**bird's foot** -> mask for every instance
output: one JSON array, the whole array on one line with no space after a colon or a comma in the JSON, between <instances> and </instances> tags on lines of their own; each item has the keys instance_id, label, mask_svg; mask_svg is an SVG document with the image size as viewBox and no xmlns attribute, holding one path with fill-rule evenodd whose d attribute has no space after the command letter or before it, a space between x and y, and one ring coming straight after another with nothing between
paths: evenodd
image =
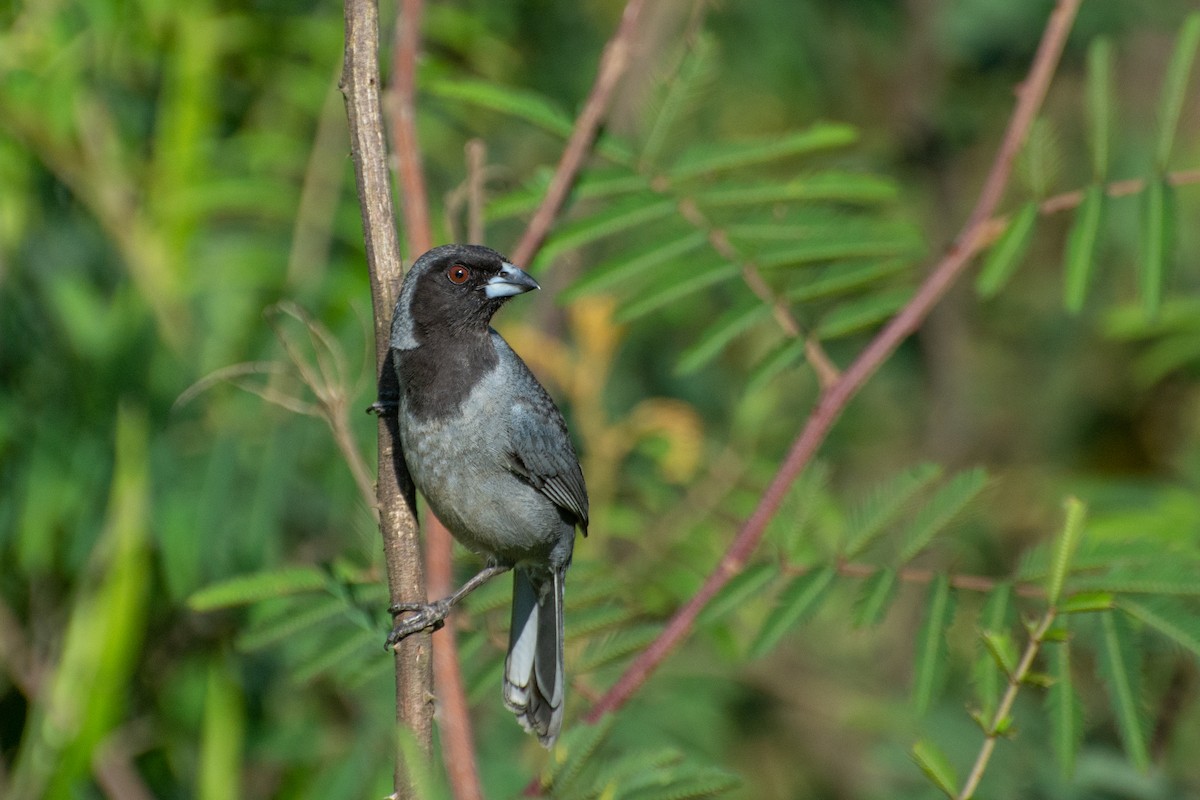
<instances>
[{"instance_id":1,"label":"bird's foot","mask_svg":"<svg viewBox=\"0 0 1200 800\"><path fill-rule=\"evenodd\" d=\"M394 416L398 408L398 402L394 399L384 399L380 398L373 403L366 409L366 412L380 416Z\"/></svg>"},{"instance_id":2,"label":"bird's foot","mask_svg":"<svg viewBox=\"0 0 1200 800\"><path fill-rule=\"evenodd\" d=\"M402 640L413 634L429 629L436 631L444 626L446 617L451 607L447 599L429 603L398 603L389 607L389 612L395 618L407 613L411 615L400 619L394 619L394 625L386 640L385 649L391 649Z\"/></svg>"}]
</instances>

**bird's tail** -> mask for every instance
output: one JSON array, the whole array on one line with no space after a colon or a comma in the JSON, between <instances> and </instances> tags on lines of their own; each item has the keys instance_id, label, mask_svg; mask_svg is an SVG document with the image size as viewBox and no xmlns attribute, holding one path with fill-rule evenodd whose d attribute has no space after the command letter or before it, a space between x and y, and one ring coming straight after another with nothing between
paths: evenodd
<instances>
[{"instance_id":1,"label":"bird's tail","mask_svg":"<svg viewBox=\"0 0 1200 800\"><path fill-rule=\"evenodd\" d=\"M563 570L532 571L524 566L513 569L514 583L509 647L505 665L504 688L504 702L525 729L536 734L543 746L551 748L561 729L564 706L563 630Z\"/></svg>"}]
</instances>

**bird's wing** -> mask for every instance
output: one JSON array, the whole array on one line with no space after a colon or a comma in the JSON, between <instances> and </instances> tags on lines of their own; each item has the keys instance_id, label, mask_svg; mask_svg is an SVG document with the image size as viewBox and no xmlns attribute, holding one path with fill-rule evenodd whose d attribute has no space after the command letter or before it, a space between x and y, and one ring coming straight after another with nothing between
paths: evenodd
<instances>
[{"instance_id":1,"label":"bird's wing","mask_svg":"<svg viewBox=\"0 0 1200 800\"><path fill-rule=\"evenodd\" d=\"M565 424L560 413L542 387L529 375L530 387L512 406L512 436L509 449L510 469L561 508L573 514L586 534L588 519L588 498L582 473Z\"/></svg>"}]
</instances>

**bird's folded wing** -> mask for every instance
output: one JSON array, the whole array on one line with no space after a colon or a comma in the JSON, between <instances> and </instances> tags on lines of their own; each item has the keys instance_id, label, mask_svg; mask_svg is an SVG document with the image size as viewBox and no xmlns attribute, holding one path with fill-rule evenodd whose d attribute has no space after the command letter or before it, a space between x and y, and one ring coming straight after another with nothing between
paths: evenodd
<instances>
[{"instance_id":1,"label":"bird's folded wing","mask_svg":"<svg viewBox=\"0 0 1200 800\"><path fill-rule=\"evenodd\" d=\"M582 473L564 422L548 396L536 396L530 400L518 401L513 407L512 439L509 444L510 469L563 509L573 514L586 533L588 521L588 500Z\"/></svg>"}]
</instances>

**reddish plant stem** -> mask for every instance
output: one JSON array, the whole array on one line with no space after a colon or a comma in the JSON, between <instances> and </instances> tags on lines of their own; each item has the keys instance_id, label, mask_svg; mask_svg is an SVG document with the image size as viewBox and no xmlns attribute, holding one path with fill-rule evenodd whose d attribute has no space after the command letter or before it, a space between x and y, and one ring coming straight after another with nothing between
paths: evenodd
<instances>
[{"instance_id":1,"label":"reddish plant stem","mask_svg":"<svg viewBox=\"0 0 1200 800\"><path fill-rule=\"evenodd\" d=\"M405 229L411 254L425 253L433 244L428 198L416 126L416 69L419 50L423 0L402 0L394 34L394 63L392 93L392 127ZM433 639L433 664L434 686L439 703L438 722L450 786L456 800L481 800L483 796L478 770L468 705L461 672L454 628L449 626ZM448 596L453 592L452 540L448 531L428 509L424 526L427 597L432 600Z\"/></svg>"},{"instance_id":2,"label":"reddish plant stem","mask_svg":"<svg viewBox=\"0 0 1200 800\"><path fill-rule=\"evenodd\" d=\"M608 110L613 93L630 60L631 42L644 6L644 0L627 0L618 28L601 53L597 77L581 111L544 197L512 254L513 262L527 268L541 246L558 216L598 133L599 128Z\"/></svg>"},{"instance_id":3,"label":"reddish plant stem","mask_svg":"<svg viewBox=\"0 0 1200 800\"><path fill-rule=\"evenodd\" d=\"M640 688L659 665L690 632L699 613L723 586L740 571L763 537L768 523L780 507L790 486L815 455L821 443L850 400L902 341L916 329L939 299L962 274L981 245L980 234L1000 202L1016 156L1043 100L1081 0L1059 0L1047 24L1027 79L1017 91L1018 101L977 202L960 233L906 306L875 337L847 370L824 392L752 515L742 526L724 556L696 594L671 619L661 635L639 655L608 692L592 708L585 719L592 723L623 705Z\"/></svg>"},{"instance_id":4,"label":"reddish plant stem","mask_svg":"<svg viewBox=\"0 0 1200 800\"><path fill-rule=\"evenodd\" d=\"M414 258L432 247L432 238L427 193L416 126L415 98L416 94L416 74L424 0L402 0L394 31L394 66L392 79L391 120L393 147L401 190L401 206L410 257Z\"/></svg>"}]
</instances>

